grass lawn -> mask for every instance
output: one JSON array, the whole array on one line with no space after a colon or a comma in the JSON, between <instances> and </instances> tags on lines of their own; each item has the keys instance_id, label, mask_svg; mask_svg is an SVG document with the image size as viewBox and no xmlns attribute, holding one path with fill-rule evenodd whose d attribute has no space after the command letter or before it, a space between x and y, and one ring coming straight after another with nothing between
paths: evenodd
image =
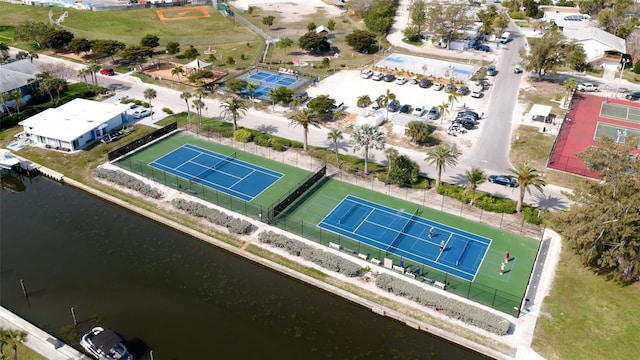
<instances>
[{"instance_id":1,"label":"grass lawn","mask_svg":"<svg viewBox=\"0 0 640 360\"><path fill-rule=\"evenodd\" d=\"M533 348L544 357L548 359L629 359L638 358L638 335L640 331L640 300L640 284L623 287L616 283L605 279L584 268L572 250L564 245L551 292L545 300L537 324L533 344Z\"/></svg>"},{"instance_id":2,"label":"grass lawn","mask_svg":"<svg viewBox=\"0 0 640 360\"><path fill-rule=\"evenodd\" d=\"M18 359L23 360L46 360L46 358L28 347L21 343L19 343L17 349ZM2 347L2 352L6 357L8 359L13 359L13 351L11 347L7 345Z\"/></svg>"}]
</instances>

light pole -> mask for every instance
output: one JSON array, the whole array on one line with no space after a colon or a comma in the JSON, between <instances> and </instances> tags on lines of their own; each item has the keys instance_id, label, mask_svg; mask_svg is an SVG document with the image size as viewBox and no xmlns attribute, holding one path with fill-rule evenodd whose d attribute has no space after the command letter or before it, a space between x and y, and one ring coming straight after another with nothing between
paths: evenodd
<instances>
[{"instance_id":1,"label":"light pole","mask_svg":"<svg viewBox=\"0 0 640 360\"><path fill-rule=\"evenodd\" d=\"M630 62L631 61L627 58L623 58L622 60L621 58L621 68L620 79L622 79L623 74L626 67L626 64Z\"/></svg>"}]
</instances>

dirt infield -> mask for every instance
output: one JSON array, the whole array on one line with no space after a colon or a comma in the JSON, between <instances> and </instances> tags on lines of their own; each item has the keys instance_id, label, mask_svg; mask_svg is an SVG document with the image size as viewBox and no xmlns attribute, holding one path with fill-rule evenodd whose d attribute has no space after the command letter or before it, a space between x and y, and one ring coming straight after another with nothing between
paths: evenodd
<instances>
[{"instance_id":1,"label":"dirt infield","mask_svg":"<svg viewBox=\"0 0 640 360\"><path fill-rule=\"evenodd\" d=\"M156 13L160 20L165 21L180 20L189 19L206 18L210 16L205 6L198 6L200 7L182 8L158 9ZM201 15L191 15L194 14L199 14Z\"/></svg>"},{"instance_id":2,"label":"dirt infield","mask_svg":"<svg viewBox=\"0 0 640 360\"><path fill-rule=\"evenodd\" d=\"M190 86L195 86L195 84L188 79L190 73L188 69L182 64L170 62L160 63L145 68L143 72L148 75L155 78L158 77L162 79ZM217 82L223 78L228 74L225 72L212 69L205 69L212 72L214 76L211 80L211 82ZM172 75L172 70L177 66L182 66L184 70L182 75Z\"/></svg>"}]
</instances>

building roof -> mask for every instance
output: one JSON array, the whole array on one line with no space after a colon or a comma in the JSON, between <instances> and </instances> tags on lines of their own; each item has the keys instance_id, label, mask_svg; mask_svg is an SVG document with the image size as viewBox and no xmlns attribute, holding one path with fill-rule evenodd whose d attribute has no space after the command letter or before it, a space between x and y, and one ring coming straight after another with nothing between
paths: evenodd
<instances>
[{"instance_id":1,"label":"building roof","mask_svg":"<svg viewBox=\"0 0 640 360\"><path fill-rule=\"evenodd\" d=\"M19 125L32 128L34 129L34 134L64 141L70 142L87 133L105 124L111 119L127 111L130 107L125 104L112 104L83 99L76 99L57 108L51 108L20 122Z\"/></svg>"},{"instance_id":2,"label":"building roof","mask_svg":"<svg viewBox=\"0 0 640 360\"><path fill-rule=\"evenodd\" d=\"M409 122L414 121L423 121L424 123L424 119L421 118L414 115L408 114L398 113L392 118L392 122L394 125L401 126L407 126Z\"/></svg>"},{"instance_id":3,"label":"building roof","mask_svg":"<svg viewBox=\"0 0 640 360\"><path fill-rule=\"evenodd\" d=\"M10 63L0 65L0 93L12 91L25 85L41 71L34 65L33 65L29 59L24 59Z\"/></svg>"},{"instance_id":4,"label":"building roof","mask_svg":"<svg viewBox=\"0 0 640 360\"><path fill-rule=\"evenodd\" d=\"M185 65L185 67L190 68L196 69L200 69L205 68L211 66L211 63L206 62L197 58L196 59L189 63Z\"/></svg>"},{"instance_id":5,"label":"building roof","mask_svg":"<svg viewBox=\"0 0 640 360\"><path fill-rule=\"evenodd\" d=\"M316 27L315 32L318 34L325 32L323 33L330 33L330 30L325 26L323 25L319 25L321 26Z\"/></svg>"},{"instance_id":6,"label":"building roof","mask_svg":"<svg viewBox=\"0 0 640 360\"><path fill-rule=\"evenodd\" d=\"M579 42L583 42L591 40L596 41L608 47L607 51L616 51L625 54L626 52L626 44L625 40L605 31L595 27L590 27L580 30L562 32L569 39L574 39Z\"/></svg>"}]
</instances>

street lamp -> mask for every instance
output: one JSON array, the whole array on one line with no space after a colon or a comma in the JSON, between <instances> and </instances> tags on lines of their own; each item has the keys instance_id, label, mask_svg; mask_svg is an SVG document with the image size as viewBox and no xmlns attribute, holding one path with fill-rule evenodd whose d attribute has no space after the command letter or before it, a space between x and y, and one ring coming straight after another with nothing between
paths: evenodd
<instances>
[{"instance_id":1,"label":"street lamp","mask_svg":"<svg viewBox=\"0 0 640 360\"><path fill-rule=\"evenodd\" d=\"M622 79L623 74L626 67L626 64L630 62L631 61L627 58L622 58L621 61L621 68L620 79Z\"/></svg>"}]
</instances>

